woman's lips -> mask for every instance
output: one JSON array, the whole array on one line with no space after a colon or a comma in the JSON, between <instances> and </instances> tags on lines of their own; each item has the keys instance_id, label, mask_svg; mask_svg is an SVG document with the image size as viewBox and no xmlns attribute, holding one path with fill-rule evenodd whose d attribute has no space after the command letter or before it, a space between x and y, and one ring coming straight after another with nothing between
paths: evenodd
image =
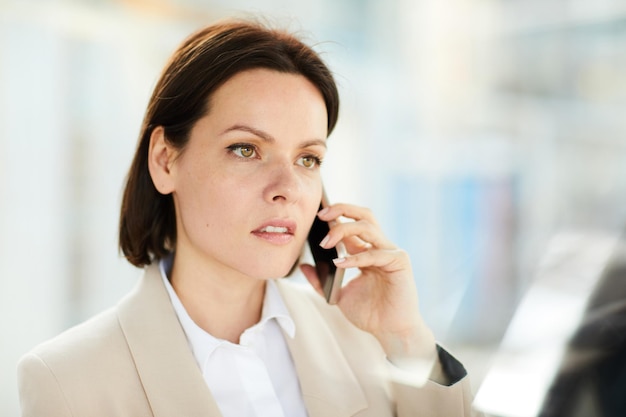
<instances>
[{"instance_id":1,"label":"woman's lips","mask_svg":"<svg viewBox=\"0 0 626 417\"><path fill-rule=\"evenodd\" d=\"M261 239L273 244L280 245L286 244L290 242L294 239L294 234L296 227L295 222L281 220L277 221L268 222L251 232L252 234Z\"/></svg>"}]
</instances>

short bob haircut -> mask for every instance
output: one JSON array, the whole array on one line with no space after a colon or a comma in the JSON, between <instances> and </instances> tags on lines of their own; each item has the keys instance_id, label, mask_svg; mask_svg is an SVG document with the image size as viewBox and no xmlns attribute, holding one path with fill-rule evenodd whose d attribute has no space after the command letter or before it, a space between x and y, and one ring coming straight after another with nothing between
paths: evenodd
<instances>
[{"instance_id":1,"label":"short bob haircut","mask_svg":"<svg viewBox=\"0 0 626 417\"><path fill-rule=\"evenodd\" d=\"M199 30L186 39L173 54L160 76L148 104L135 154L127 178L122 200L119 235L120 249L131 264L140 267L150 264L153 260L162 258L174 250L176 243L176 223L175 209L172 196L160 194L153 184L148 168L148 153L151 134L156 127L163 126L167 142L182 151L188 142L190 132L195 123L209 112L209 99L216 89L236 74L249 69L261 68L305 76L321 92L326 106L328 119L327 134L331 133L337 121L339 105L338 91L332 74L314 50L290 33L267 27L255 22L241 21L229 21L215 24Z\"/></svg>"}]
</instances>

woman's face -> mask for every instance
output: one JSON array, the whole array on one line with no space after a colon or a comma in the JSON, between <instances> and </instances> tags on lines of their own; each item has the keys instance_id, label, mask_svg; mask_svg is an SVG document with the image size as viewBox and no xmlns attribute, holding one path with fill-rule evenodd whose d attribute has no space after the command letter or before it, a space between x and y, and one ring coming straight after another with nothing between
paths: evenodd
<instances>
[{"instance_id":1,"label":"woman's face","mask_svg":"<svg viewBox=\"0 0 626 417\"><path fill-rule=\"evenodd\" d=\"M287 273L298 257L319 206L322 190L319 162L326 152L327 121L326 107L321 93L303 76L262 69L254 69L237 74L215 91L210 101L208 114L199 120L193 128L187 146L171 166L173 193L177 217L177 234L176 257L189 262L199 262L217 273L236 271L247 276L263 279L280 277Z\"/></svg>"}]
</instances>

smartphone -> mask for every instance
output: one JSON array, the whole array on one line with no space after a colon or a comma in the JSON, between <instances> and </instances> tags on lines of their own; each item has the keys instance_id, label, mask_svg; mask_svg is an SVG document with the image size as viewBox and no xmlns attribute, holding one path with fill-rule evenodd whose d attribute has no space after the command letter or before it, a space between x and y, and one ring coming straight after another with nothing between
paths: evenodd
<instances>
[{"instance_id":1,"label":"smartphone","mask_svg":"<svg viewBox=\"0 0 626 417\"><path fill-rule=\"evenodd\" d=\"M308 236L308 242L315 265L318 276L326 299L329 304L336 304L338 300L343 280L344 273L344 269L336 267L332 260L340 257L345 257L346 253L344 245L340 242L333 248L328 249L322 248L319 244L328 233L333 222L330 224L320 219L316 216ZM320 206L320 210L328 205L327 199L324 193Z\"/></svg>"}]
</instances>

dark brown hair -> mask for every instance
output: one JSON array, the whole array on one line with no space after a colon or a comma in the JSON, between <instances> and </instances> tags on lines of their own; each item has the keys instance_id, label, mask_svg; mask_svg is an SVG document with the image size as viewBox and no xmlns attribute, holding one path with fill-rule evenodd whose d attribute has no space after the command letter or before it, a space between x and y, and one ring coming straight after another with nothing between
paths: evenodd
<instances>
[{"instance_id":1,"label":"dark brown hair","mask_svg":"<svg viewBox=\"0 0 626 417\"><path fill-rule=\"evenodd\" d=\"M172 196L160 194L155 188L148 170L148 153L151 134L156 127L163 126L167 141L180 150L184 149L192 128L198 120L207 114L210 96L225 82L239 72L255 68L264 68L283 72L303 75L319 89L325 101L328 118L327 133L331 133L337 121L339 102L338 92L332 74L315 51L290 33L266 27L257 23L241 21L231 21L212 25L198 31L185 40L174 53L165 67L151 96L143 122L135 155L130 168L122 200L119 236L120 248L129 262L138 267L150 264L152 260L162 258L174 249L176 241L176 229L175 210Z\"/></svg>"}]
</instances>

